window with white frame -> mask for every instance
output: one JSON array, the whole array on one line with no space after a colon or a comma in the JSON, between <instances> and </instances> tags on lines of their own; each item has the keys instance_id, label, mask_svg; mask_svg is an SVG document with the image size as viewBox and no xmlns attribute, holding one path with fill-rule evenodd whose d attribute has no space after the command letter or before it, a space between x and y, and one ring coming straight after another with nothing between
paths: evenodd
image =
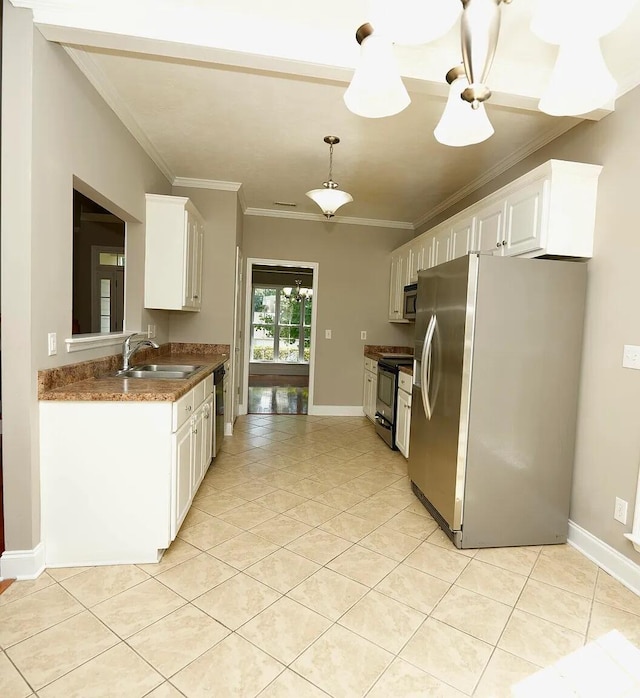
<instances>
[{"instance_id":1,"label":"window with white frame","mask_svg":"<svg viewBox=\"0 0 640 698\"><path fill-rule=\"evenodd\" d=\"M253 285L252 294L251 339L251 362L308 363L310 358L311 334L312 299L310 289L298 289L295 293L289 287Z\"/></svg>"}]
</instances>

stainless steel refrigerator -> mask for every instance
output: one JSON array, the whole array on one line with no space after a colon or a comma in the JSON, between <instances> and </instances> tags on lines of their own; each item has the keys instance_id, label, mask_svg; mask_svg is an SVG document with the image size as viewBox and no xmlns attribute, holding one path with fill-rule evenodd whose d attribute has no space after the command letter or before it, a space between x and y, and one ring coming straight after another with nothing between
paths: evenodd
<instances>
[{"instance_id":1,"label":"stainless steel refrigerator","mask_svg":"<svg viewBox=\"0 0 640 698\"><path fill-rule=\"evenodd\" d=\"M582 346L587 267L584 262L505 257L471 254L419 273L415 335L415 361L408 468L413 490L458 548L534 545L566 542L567 537Z\"/></svg>"}]
</instances>

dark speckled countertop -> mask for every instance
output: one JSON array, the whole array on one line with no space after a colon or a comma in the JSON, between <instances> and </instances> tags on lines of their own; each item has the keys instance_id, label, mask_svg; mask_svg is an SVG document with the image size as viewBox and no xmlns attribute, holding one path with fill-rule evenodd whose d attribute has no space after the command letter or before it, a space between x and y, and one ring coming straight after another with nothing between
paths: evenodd
<instances>
[{"instance_id":1,"label":"dark speckled countertop","mask_svg":"<svg viewBox=\"0 0 640 698\"><path fill-rule=\"evenodd\" d=\"M198 351L201 347L197 345L171 345L169 350L165 349L155 353L140 352L133 361L134 366L142 363L183 364L203 366L200 370L188 379L156 379L118 378L113 375L120 366L121 359L119 355L90 362L84 362L38 372L39 400L55 401L175 401L190 390L229 358L228 345L205 345L209 348L228 351L217 353L208 350Z\"/></svg>"}]
</instances>

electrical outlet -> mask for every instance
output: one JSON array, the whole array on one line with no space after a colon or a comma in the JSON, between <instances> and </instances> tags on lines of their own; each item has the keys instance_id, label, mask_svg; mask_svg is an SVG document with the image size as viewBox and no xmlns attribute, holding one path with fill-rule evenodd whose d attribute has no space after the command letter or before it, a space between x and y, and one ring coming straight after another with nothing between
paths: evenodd
<instances>
[{"instance_id":1,"label":"electrical outlet","mask_svg":"<svg viewBox=\"0 0 640 698\"><path fill-rule=\"evenodd\" d=\"M627 524L627 511L628 505L627 501L621 499L616 496L615 502L614 519L618 521L623 524Z\"/></svg>"},{"instance_id":2,"label":"electrical outlet","mask_svg":"<svg viewBox=\"0 0 640 698\"><path fill-rule=\"evenodd\" d=\"M54 332L48 334L48 356L52 356L57 354L57 334Z\"/></svg>"},{"instance_id":3,"label":"electrical outlet","mask_svg":"<svg viewBox=\"0 0 640 698\"><path fill-rule=\"evenodd\" d=\"M148 328L147 333L149 339L151 339L155 338L156 334L156 326L153 324L148 324Z\"/></svg>"},{"instance_id":4,"label":"electrical outlet","mask_svg":"<svg viewBox=\"0 0 640 698\"><path fill-rule=\"evenodd\" d=\"M325 339L331 339L332 337L332 330L328 329L326 329L325 332Z\"/></svg>"},{"instance_id":5,"label":"electrical outlet","mask_svg":"<svg viewBox=\"0 0 640 698\"><path fill-rule=\"evenodd\" d=\"M360 336L361 340L366 340L367 338L367 332L365 331L361 331Z\"/></svg>"},{"instance_id":6,"label":"electrical outlet","mask_svg":"<svg viewBox=\"0 0 640 698\"><path fill-rule=\"evenodd\" d=\"M623 360L623 367L635 369L640 369L640 346L630 345L624 345Z\"/></svg>"}]
</instances>

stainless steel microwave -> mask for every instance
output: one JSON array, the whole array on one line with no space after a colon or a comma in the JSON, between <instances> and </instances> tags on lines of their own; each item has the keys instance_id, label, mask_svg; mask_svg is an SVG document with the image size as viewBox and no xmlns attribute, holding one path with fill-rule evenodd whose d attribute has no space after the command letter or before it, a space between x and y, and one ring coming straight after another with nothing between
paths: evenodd
<instances>
[{"instance_id":1,"label":"stainless steel microwave","mask_svg":"<svg viewBox=\"0 0 640 698\"><path fill-rule=\"evenodd\" d=\"M417 283L404 286L403 311L403 319L415 320L416 316L417 285Z\"/></svg>"}]
</instances>

